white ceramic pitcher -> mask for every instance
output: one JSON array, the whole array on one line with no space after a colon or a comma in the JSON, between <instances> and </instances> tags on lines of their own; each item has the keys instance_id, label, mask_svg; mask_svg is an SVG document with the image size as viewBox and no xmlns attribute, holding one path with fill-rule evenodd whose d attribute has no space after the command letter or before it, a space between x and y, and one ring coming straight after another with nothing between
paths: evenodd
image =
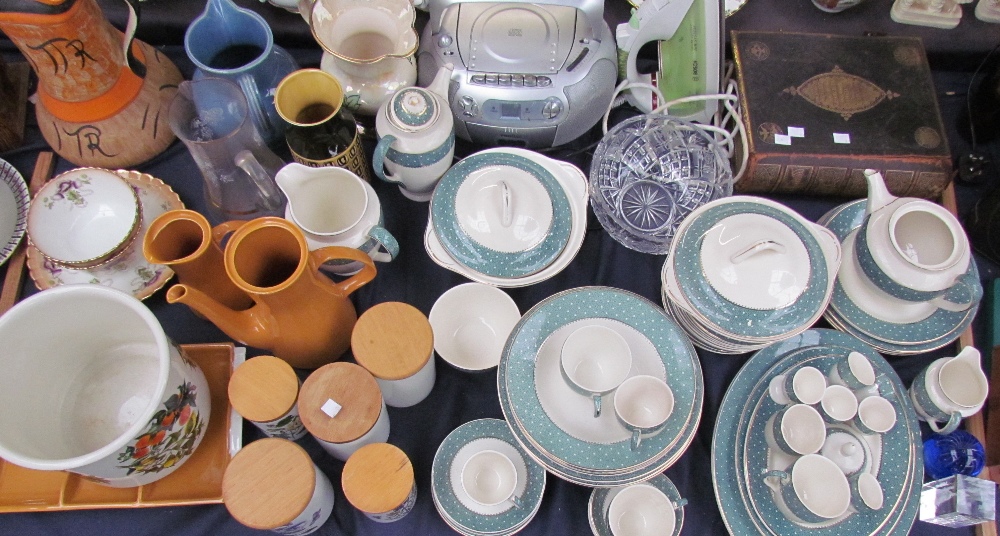
<instances>
[{"instance_id":1,"label":"white ceramic pitcher","mask_svg":"<svg viewBox=\"0 0 1000 536\"><path fill-rule=\"evenodd\" d=\"M981 367L980 353L975 347L966 347L956 356L937 359L919 373L912 383L909 391L918 417L926 422L936 433L947 434L956 429L962 418L970 417L981 409L987 398L989 387L988 380ZM945 422L944 426L940 426L937 422Z\"/></svg>"},{"instance_id":2,"label":"white ceramic pitcher","mask_svg":"<svg viewBox=\"0 0 1000 536\"><path fill-rule=\"evenodd\" d=\"M377 262L390 262L399 252L398 242L382 225L382 213L380 203L374 190L369 184L347 169L336 167L325 167L315 168L296 163L289 163L276 173L275 182L288 199L284 217L302 230L310 251L329 246L341 246L354 248L364 252ZM350 275L360 270L361 266L355 262L332 261L323 265L322 269L341 275Z\"/></svg>"}]
</instances>

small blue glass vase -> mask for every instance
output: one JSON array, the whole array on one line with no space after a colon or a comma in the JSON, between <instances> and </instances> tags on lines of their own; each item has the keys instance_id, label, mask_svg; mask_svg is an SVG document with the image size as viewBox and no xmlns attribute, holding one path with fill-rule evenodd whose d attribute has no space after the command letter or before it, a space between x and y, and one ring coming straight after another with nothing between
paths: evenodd
<instances>
[{"instance_id":1,"label":"small blue glass vase","mask_svg":"<svg viewBox=\"0 0 1000 536\"><path fill-rule=\"evenodd\" d=\"M937 480L958 474L972 476L977 476L982 470L985 464L985 454L983 446L974 436L963 430L958 430L946 435L935 434L924 442L924 456L925 470L932 480Z\"/></svg>"}]
</instances>

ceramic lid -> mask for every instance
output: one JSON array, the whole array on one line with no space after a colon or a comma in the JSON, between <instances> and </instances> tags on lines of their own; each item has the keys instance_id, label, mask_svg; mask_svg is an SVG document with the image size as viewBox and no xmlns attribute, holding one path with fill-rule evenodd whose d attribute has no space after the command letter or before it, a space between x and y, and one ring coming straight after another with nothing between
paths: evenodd
<instances>
[{"instance_id":1,"label":"ceramic lid","mask_svg":"<svg viewBox=\"0 0 1000 536\"><path fill-rule=\"evenodd\" d=\"M507 168L488 166L472 171L457 190L455 201L456 216L461 227L470 238L488 248L504 252L524 251L538 245L544 238L552 225L553 209L548 193L542 183L530 177L517 175Z\"/></svg>"},{"instance_id":2,"label":"ceramic lid","mask_svg":"<svg viewBox=\"0 0 1000 536\"><path fill-rule=\"evenodd\" d=\"M386 111L389 120L394 127L407 132L413 132L425 129L433 125L440 115L440 110L434 96L428 91L422 88L410 87L395 93Z\"/></svg>"},{"instance_id":3,"label":"ceramic lid","mask_svg":"<svg viewBox=\"0 0 1000 536\"><path fill-rule=\"evenodd\" d=\"M380 388L372 374L360 366L352 363L341 362L325 365L317 369L304 381L300 390L298 405L301 420L308 431L321 440L333 443L343 443L353 441L361 437L373 427L379 416L382 409L382 397ZM331 400L341 407L332 417L323 409Z\"/></svg>"},{"instance_id":4,"label":"ceramic lid","mask_svg":"<svg viewBox=\"0 0 1000 536\"><path fill-rule=\"evenodd\" d=\"M359 317L352 333L351 342L352 351L357 362L377 378L384 380L400 380L411 376L416 373L426 364L433 354L433 334L431 326L426 316L413 306L399 302L386 302L372 307Z\"/></svg>"},{"instance_id":5,"label":"ceramic lid","mask_svg":"<svg viewBox=\"0 0 1000 536\"><path fill-rule=\"evenodd\" d=\"M758 310L778 309L792 305L809 285L811 272L809 254L802 240L791 227L767 215L744 213L723 218L705 234L700 250L700 260L704 275L714 289L726 299L742 307Z\"/></svg>"},{"instance_id":6,"label":"ceramic lid","mask_svg":"<svg viewBox=\"0 0 1000 536\"><path fill-rule=\"evenodd\" d=\"M228 387L228 393L231 406L244 418L256 422L266 422L275 420L283 416L294 407L298 394L300 383L292 367L284 361L274 356L263 355L248 360L233 371Z\"/></svg>"},{"instance_id":7,"label":"ceramic lid","mask_svg":"<svg viewBox=\"0 0 1000 536\"><path fill-rule=\"evenodd\" d=\"M346 497L353 506L364 512L378 514L391 511L404 503L412 491L414 484L414 470L411 462L403 451L389 443L375 443L364 446L352 454L344 465L342 476L342 486Z\"/></svg>"},{"instance_id":8,"label":"ceramic lid","mask_svg":"<svg viewBox=\"0 0 1000 536\"><path fill-rule=\"evenodd\" d=\"M232 516L241 523L251 528L268 530L287 525L305 510L312 497L316 482L316 469L307 452L293 441L276 438L263 438L246 445L235 455L226 468L222 484L223 501Z\"/></svg>"},{"instance_id":9,"label":"ceramic lid","mask_svg":"<svg viewBox=\"0 0 1000 536\"><path fill-rule=\"evenodd\" d=\"M863 441L852 432L842 429L833 429L828 431L827 437L819 453L835 462L842 471L849 475L862 469L868 454L866 452L867 448Z\"/></svg>"}]
</instances>

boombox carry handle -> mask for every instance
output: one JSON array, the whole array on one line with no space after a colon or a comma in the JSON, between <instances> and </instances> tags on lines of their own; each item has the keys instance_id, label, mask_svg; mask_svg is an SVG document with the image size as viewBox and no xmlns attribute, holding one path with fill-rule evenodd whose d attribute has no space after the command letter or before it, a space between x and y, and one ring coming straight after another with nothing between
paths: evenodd
<instances>
[{"instance_id":1,"label":"boombox carry handle","mask_svg":"<svg viewBox=\"0 0 1000 536\"><path fill-rule=\"evenodd\" d=\"M604 0L530 0L522 3L526 4L564 6L573 7L585 13L588 19L590 27L596 34L600 35L600 29L604 23ZM463 3L498 3L498 0L426 0L424 6L430 13L430 21L439 21L443 11L454 4Z\"/></svg>"}]
</instances>

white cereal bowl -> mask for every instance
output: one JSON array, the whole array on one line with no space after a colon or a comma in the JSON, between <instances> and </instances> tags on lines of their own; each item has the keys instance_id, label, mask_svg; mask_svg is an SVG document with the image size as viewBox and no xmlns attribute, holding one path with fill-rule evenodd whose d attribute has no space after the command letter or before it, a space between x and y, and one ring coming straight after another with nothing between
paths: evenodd
<instances>
[{"instance_id":1,"label":"white cereal bowl","mask_svg":"<svg viewBox=\"0 0 1000 536\"><path fill-rule=\"evenodd\" d=\"M503 348L510 333L521 317L518 307L503 290L480 283L467 283L453 287L440 296L431 309L429 319L433 330L435 351L449 364L463 371L481 371L498 366Z\"/></svg>"},{"instance_id":2,"label":"white cereal bowl","mask_svg":"<svg viewBox=\"0 0 1000 536\"><path fill-rule=\"evenodd\" d=\"M141 205L137 194L128 182L111 171L97 168L79 168L62 173L45 184L30 203L27 219L27 233L32 244L47 258L58 264L72 268L89 268L106 263L122 254L135 239L141 224Z\"/></svg>"}]
</instances>

